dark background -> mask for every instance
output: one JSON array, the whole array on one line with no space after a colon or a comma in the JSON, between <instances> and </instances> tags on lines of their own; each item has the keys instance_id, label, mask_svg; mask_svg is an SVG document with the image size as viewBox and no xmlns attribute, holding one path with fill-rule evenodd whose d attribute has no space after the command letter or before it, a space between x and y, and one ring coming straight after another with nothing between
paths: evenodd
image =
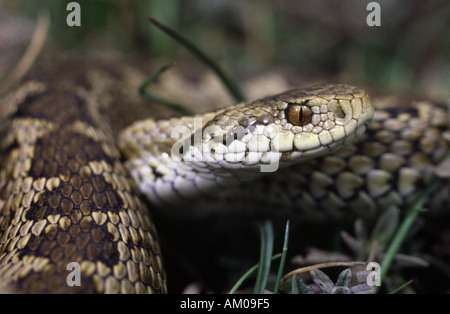
<instances>
[{"instance_id":1,"label":"dark background","mask_svg":"<svg viewBox=\"0 0 450 314\"><path fill-rule=\"evenodd\" d=\"M46 47L67 53L110 54L114 51L133 57L139 56L156 60L160 58L177 60L179 64L191 64L189 74L202 67L187 51L149 23L147 17L152 16L176 30L196 44L237 78L241 78L269 71L280 71L288 75L310 81L326 77L395 90L416 91L449 98L450 74L450 4L447 0L426 1L414 0L389 0L377 1L381 7L381 27L369 27L366 23L368 1L352 0L322 0L318 1L286 0L275 1L261 0L170 0L147 0L125 1L83 0L77 1L82 7L82 27L70 27L66 26L66 6L69 1L0 0L0 50L1 54L15 46L17 56L27 43L27 35L34 26L39 12L49 10L51 17L50 33L52 41ZM0 73L4 75L11 62L3 61Z\"/></svg>"}]
</instances>

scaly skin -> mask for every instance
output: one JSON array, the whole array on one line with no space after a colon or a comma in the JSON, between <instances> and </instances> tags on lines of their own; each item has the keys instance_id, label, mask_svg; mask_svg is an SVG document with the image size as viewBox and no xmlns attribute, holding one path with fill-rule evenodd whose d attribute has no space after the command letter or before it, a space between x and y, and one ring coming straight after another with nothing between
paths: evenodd
<instances>
[{"instance_id":1,"label":"scaly skin","mask_svg":"<svg viewBox=\"0 0 450 314\"><path fill-rule=\"evenodd\" d=\"M372 114L372 108L365 92L360 89L339 85L293 91L205 115L201 127L219 125L221 129L237 126L261 128L269 148L278 146L280 169L251 182L244 182L260 176L259 166L245 159L251 149L251 139L236 138L243 143L234 142L234 148L245 147L245 154L225 155L225 173L231 173L232 180L215 179L217 174L202 174L204 181L199 180L204 165L186 160L193 155L191 148L181 154L185 161L170 168L161 167L161 153L169 153L176 141L169 139L170 132L177 123L193 127L193 118L175 118L171 120L140 122L121 133L121 149L138 184L132 180L128 170L122 165L113 135L118 133L105 117L104 102L111 101L123 106L115 97L118 89L114 84L108 86L108 75L100 80L87 69L59 69L32 75L0 102L0 242L0 279L12 291L26 292L123 293L166 292L166 281L157 235L147 208L141 200L136 185L148 196L152 204L182 201L182 205L162 206L161 210L169 212L180 207L186 216L213 209L223 211L225 203L228 209L253 211L283 209L290 214L299 214L306 219L338 218L352 211L369 219L391 204L405 207L421 192L434 168L442 159L449 146L441 134L449 128L445 106L429 101L400 104L395 98L383 103L375 100L376 114L359 144L352 144L363 132ZM68 286L66 280L73 269L66 268L71 262L79 263L81 273L81 286ZM285 134L274 144L272 134L264 128L275 123ZM449 196L441 186L432 199L437 206ZM354 121L344 132L328 132L335 125L344 125L345 121ZM190 190L186 181L180 185L170 179L185 173L185 179L193 182ZM215 180L220 181L213 194L200 189ZM184 202L186 195L188 200L199 198L199 202L189 205L194 210L187 212ZM167 177L166 188L146 188ZM339 118L339 122L326 122L325 115ZM311 159L296 165L301 156ZM303 105L301 115L298 107L291 111L286 109ZM256 161L267 162L262 153ZM270 109L253 108L260 104ZM325 113L325 104L329 104L331 109ZM350 146L338 150L344 142ZM346 92L332 93L333 88ZM148 160L136 161L144 155ZM315 103L320 106L308 111ZM241 174L233 175L237 167ZM138 141L127 141L134 136ZM215 169L212 162L208 167Z\"/></svg>"},{"instance_id":2,"label":"scaly skin","mask_svg":"<svg viewBox=\"0 0 450 314\"><path fill-rule=\"evenodd\" d=\"M270 172L332 153L353 142L363 134L373 116L373 107L369 97L365 91L359 88L341 84L324 84L302 89L296 89L262 99L243 103L232 107L191 117L186 117L155 121L151 119L139 121L122 132L119 141L120 148L127 161L126 165L137 182L141 191L154 204L168 204L195 199L201 195L218 191L258 178L265 172Z\"/></svg>"},{"instance_id":3,"label":"scaly skin","mask_svg":"<svg viewBox=\"0 0 450 314\"><path fill-rule=\"evenodd\" d=\"M2 100L0 120L5 134L2 138L3 149L0 174L0 277L3 285L8 285L12 291L30 293L166 293L166 279L161 259L158 237L147 208L140 199L134 183L120 161L120 157L108 128L99 116L98 105L92 98L92 91L66 72L68 80L53 80L40 73L24 83L15 91ZM80 275L79 286L72 272L78 270ZM73 281L75 285L67 284Z\"/></svg>"}]
</instances>

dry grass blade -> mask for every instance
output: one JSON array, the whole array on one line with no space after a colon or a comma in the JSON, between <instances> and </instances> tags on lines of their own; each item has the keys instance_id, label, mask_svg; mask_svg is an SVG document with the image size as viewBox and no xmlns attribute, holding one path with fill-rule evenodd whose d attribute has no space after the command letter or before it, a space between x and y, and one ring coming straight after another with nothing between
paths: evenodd
<instances>
[{"instance_id":1,"label":"dry grass blade","mask_svg":"<svg viewBox=\"0 0 450 314\"><path fill-rule=\"evenodd\" d=\"M280 282L279 289L279 293L284 293L283 287L287 280L294 276L298 274L304 273L312 270L331 267L341 266L345 266L349 267L359 265L364 265L367 263L363 262L330 262L326 263L322 263L305 267L299 268L290 272L283 277Z\"/></svg>"},{"instance_id":2,"label":"dry grass blade","mask_svg":"<svg viewBox=\"0 0 450 314\"><path fill-rule=\"evenodd\" d=\"M7 91L11 86L19 81L27 72L31 67L35 60L39 54L46 40L49 28L50 23L50 19L48 11L44 11L39 14L39 18L34 32L29 45L25 53L12 71L8 78L6 79L0 87L0 93Z\"/></svg>"}]
</instances>

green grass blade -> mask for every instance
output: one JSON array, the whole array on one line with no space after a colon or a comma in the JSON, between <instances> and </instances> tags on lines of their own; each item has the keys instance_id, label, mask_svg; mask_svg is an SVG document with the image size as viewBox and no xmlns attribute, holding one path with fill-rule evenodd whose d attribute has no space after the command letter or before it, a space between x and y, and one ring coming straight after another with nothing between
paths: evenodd
<instances>
[{"instance_id":1,"label":"green grass blade","mask_svg":"<svg viewBox=\"0 0 450 314\"><path fill-rule=\"evenodd\" d=\"M254 292L256 294L263 294L267 281L270 269L272 252L273 250L273 238L274 238L272 225L270 221L265 221L260 227L261 243L260 258L259 265Z\"/></svg>"},{"instance_id":2,"label":"green grass blade","mask_svg":"<svg viewBox=\"0 0 450 314\"><path fill-rule=\"evenodd\" d=\"M401 245L408 234L411 227L415 221L419 213L423 212L423 206L428 198L430 193L437 184L437 178L433 178L432 182L428 186L427 188L421 196L410 209L404 219L388 248L381 266L380 279L383 280L395 257Z\"/></svg>"},{"instance_id":3,"label":"green grass blade","mask_svg":"<svg viewBox=\"0 0 450 314\"><path fill-rule=\"evenodd\" d=\"M181 18L182 10L182 1L178 0L173 0L169 1L165 0L152 0L150 1L137 1L138 10L146 10L142 13L148 12L157 12L159 18L163 19L165 24L171 27L176 28L180 27L179 23ZM150 45L152 51L152 55L167 57L171 57L175 55L176 51L176 47L172 39L154 28L152 28L149 35Z\"/></svg>"},{"instance_id":4,"label":"green grass blade","mask_svg":"<svg viewBox=\"0 0 450 314\"><path fill-rule=\"evenodd\" d=\"M163 66L156 71L147 78L139 88L139 93L143 99L159 103L177 111L183 114L190 115L194 113L183 105L169 101L165 99L155 95L147 92L148 86L158 77L164 72L176 64L174 61Z\"/></svg>"},{"instance_id":5,"label":"green grass blade","mask_svg":"<svg viewBox=\"0 0 450 314\"><path fill-rule=\"evenodd\" d=\"M279 267L275 284L274 289L274 295L278 293L279 286L282 276L287 253L288 242L289 234L289 220L287 220L286 224L284 241L282 253Z\"/></svg>"},{"instance_id":6,"label":"green grass blade","mask_svg":"<svg viewBox=\"0 0 450 314\"><path fill-rule=\"evenodd\" d=\"M245 273L239 279L230 290L229 293L230 294L234 294L237 290L247 278L253 274L259 268L259 264L256 264L253 266ZM280 253L271 257L272 260L276 260L276 259L281 257L281 253Z\"/></svg>"},{"instance_id":7,"label":"green grass blade","mask_svg":"<svg viewBox=\"0 0 450 314\"><path fill-rule=\"evenodd\" d=\"M148 17L149 21L186 48L188 50L201 61L205 63L211 70L215 72L229 91L230 93L237 102L241 102L245 100L245 97L243 92L239 85L226 74L219 65L210 58L203 53L202 51L189 41L181 36L173 30L162 24L152 17Z\"/></svg>"},{"instance_id":8,"label":"green grass blade","mask_svg":"<svg viewBox=\"0 0 450 314\"><path fill-rule=\"evenodd\" d=\"M146 79L143 84L139 87L139 91L141 95L147 92L146 91L146 90L151 83L164 72L176 64L175 62L171 62L163 66L157 70Z\"/></svg>"},{"instance_id":9,"label":"green grass blade","mask_svg":"<svg viewBox=\"0 0 450 314\"><path fill-rule=\"evenodd\" d=\"M407 235L410 229L420 212L424 211L423 207L429 196L431 192L439 182L439 180L435 175L431 180L426 189L418 199L412 206L407 213L407 214L391 242L390 246L388 248L383 261L380 272L380 278L382 282L389 269L394 259L396 254ZM447 151L445 159L450 159L450 151ZM377 291L379 288L377 286Z\"/></svg>"},{"instance_id":10,"label":"green grass blade","mask_svg":"<svg viewBox=\"0 0 450 314\"><path fill-rule=\"evenodd\" d=\"M409 280L409 281L403 284L399 287L387 293L390 294L396 294L398 293L405 288L411 284L412 284L413 280Z\"/></svg>"}]
</instances>

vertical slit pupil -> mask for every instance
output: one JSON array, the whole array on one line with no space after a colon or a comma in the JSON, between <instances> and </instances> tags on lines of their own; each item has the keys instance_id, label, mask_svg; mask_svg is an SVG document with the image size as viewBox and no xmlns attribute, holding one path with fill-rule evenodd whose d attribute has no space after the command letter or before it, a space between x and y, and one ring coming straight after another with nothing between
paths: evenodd
<instances>
[{"instance_id":1,"label":"vertical slit pupil","mask_svg":"<svg viewBox=\"0 0 450 314\"><path fill-rule=\"evenodd\" d=\"M303 123L303 107L300 107L299 116L299 122L302 123Z\"/></svg>"}]
</instances>

